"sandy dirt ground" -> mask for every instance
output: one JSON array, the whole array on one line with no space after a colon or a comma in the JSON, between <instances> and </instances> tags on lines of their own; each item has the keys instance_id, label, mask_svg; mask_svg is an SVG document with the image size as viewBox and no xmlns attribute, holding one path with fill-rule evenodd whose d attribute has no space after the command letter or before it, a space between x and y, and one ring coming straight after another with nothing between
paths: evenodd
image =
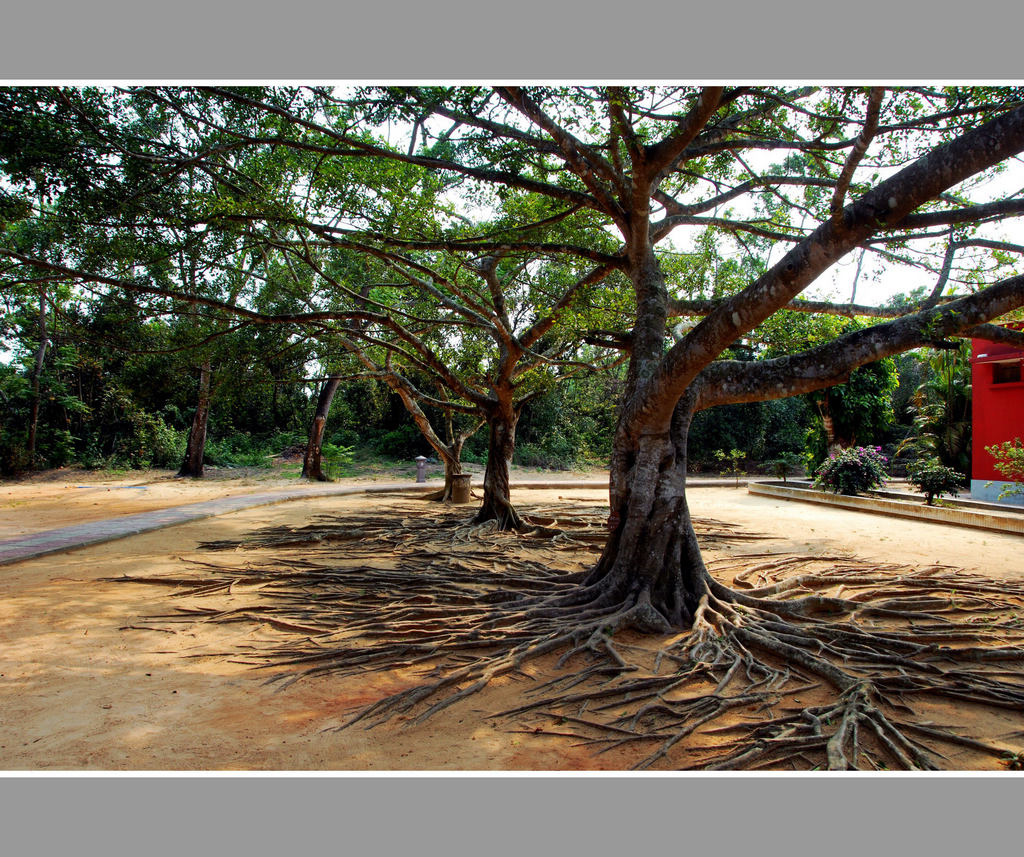
<instances>
[{"instance_id":1,"label":"sandy dirt ground","mask_svg":"<svg viewBox=\"0 0 1024 857\"><path fill-rule=\"evenodd\" d=\"M401 718L373 729L337 729L353 709L410 684L419 673L394 670L340 679L330 675L306 678L279 691L245 654L280 639L282 632L266 623L194 624L156 630L148 617L173 607L173 588L111 580L120 576L178 576L191 559L210 559L195 548L202 541L239 538L269 525L302 525L315 515L343 515L372 507L399 516L416 500L397 495L357 496L298 501L253 509L0 568L0 770L258 770L299 771L508 770L555 771L628 769L637 759L636 751L625 748L603 754L565 738L532 735L490 714L516 705L532 680L552 674L553 658L534 661L520 678L502 680L420 724ZM884 517L749 495L744 489L700 487L690 492L692 512L772 536L758 550L848 556L921 566L939 561L993 577L1020 577L1024 572L1024 538ZM90 483L77 480L30 486L4 484L3 536L271 487L263 480L212 480L199 484L167 480L106 479ZM935 722L959 723L992 739L1024 727L1020 713L984 714L936 705ZM605 504L604 490L555 489L514 491L517 504L540 506ZM997 760L954 749L946 765L954 769L1001 769ZM584 568L594 554L565 555L565 568ZM711 550L712 557L750 549L750 545Z\"/></svg>"},{"instance_id":2,"label":"sandy dirt ground","mask_svg":"<svg viewBox=\"0 0 1024 857\"><path fill-rule=\"evenodd\" d=\"M12 481L0 481L0 540L50 529L214 499L268 491L323 487L321 483L309 483L284 474L282 468L217 468L208 466L202 479L178 479L171 470L138 471L125 475L74 468L53 470ZM383 483L408 483L415 479L415 465L404 466L361 466L359 476L337 480L338 485L367 486ZM568 481L584 479L607 480L607 472L598 470L563 471L555 472L512 466L513 479ZM426 470L427 482L443 483L443 470L439 465L429 464ZM474 482L482 479L483 465L464 463L464 471L474 474Z\"/></svg>"}]
</instances>

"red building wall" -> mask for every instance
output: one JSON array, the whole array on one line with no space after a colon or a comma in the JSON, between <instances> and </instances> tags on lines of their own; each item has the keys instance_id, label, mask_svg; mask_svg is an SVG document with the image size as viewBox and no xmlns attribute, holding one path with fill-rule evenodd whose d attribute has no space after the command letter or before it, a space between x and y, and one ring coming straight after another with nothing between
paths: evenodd
<instances>
[{"instance_id":1,"label":"red building wall","mask_svg":"<svg viewBox=\"0 0 1024 857\"><path fill-rule=\"evenodd\" d=\"M1024 436L1024 350L1008 345L973 339L971 356L972 376L972 480L1006 480L994 467L995 459L985 451L985 447ZM1016 330L1024 330L1024 322L1003 325Z\"/></svg>"}]
</instances>

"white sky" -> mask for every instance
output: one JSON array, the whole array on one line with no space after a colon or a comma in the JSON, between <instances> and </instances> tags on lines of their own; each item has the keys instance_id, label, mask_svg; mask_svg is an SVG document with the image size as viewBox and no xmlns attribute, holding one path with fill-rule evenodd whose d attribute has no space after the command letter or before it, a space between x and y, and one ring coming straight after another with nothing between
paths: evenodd
<instances>
[{"instance_id":1,"label":"white sky","mask_svg":"<svg viewBox=\"0 0 1024 857\"><path fill-rule=\"evenodd\" d=\"M802 293L805 298L849 302L853 293L853 285L856 278L856 303L878 306L896 295L907 293L919 288L931 289L937 281L937 275L921 267L895 264L874 253L866 253L857 275L861 252L856 251L845 256ZM984 202L1024 194L1024 160L1019 156L1004 163L1002 171L981 182L974 179L964 185L970 185L969 193L962 188L952 188L975 202ZM1021 244L1024 240L1014 234L1019 230L1019 219L980 225L975 237ZM958 252L946 292L964 293L966 289L957 279L957 266L967 265L972 258L991 258L991 251L972 247ZM700 227L679 227L658 246L662 249L686 252ZM382 129L391 144L402 147L407 146L411 127L408 123L391 121ZM744 160L756 170L766 168L779 157L777 153L769 151L744 153ZM880 169L871 162L871 148L858 169L860 176L876 173L883 179L896 172L896 168ZM941 238L934 242L917 242L915 246L922 250L934 249L933 266L937 268L942 264L945 245ZM729 201L727 206L737 218L753 216L753 201L741 199ZM770 251L769 262L776 261L794 245L780 242ZM1024 272L1024 254L1014 271L1001 270L994 280ZM486 211L463 202L463 210L470 216L487 217ZM618 237L618 232L611 226L609 230Z\"/></svg>"}]
</instances>

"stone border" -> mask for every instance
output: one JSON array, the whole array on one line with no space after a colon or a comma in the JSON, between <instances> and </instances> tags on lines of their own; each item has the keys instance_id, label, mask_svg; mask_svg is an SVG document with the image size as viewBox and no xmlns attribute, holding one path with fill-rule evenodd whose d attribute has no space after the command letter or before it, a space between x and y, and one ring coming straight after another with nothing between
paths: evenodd
<instances>
[{"instance_id":1,"label":"stone border","mask_svg":"<svg viewBox=\"0 0 1024 857\"><path fill-rule=\"evenodd\" d=\"M1014 494L999 500L1000 495L1003 491L1012 487L1015 483L1008 481L972 479L970 489L972 496L990 502L998 502L1005 505L1010 505L1024 513L1024 494Z\"/></svg>"},{"instance_id":2,"label":"stone border","mask_svg":"<svg viewBox=\"0 0 1024 857\"><path fill-rule=\"evenodd\" d=\"M839 495L805 488L795 488L776 483L759 482L748 484L748 492L752 494L827 505L853 510L976 528L1016 535L1024 535L1024 516L1010 512L984 511L923 505L919 503L873 497Z\"/></svg>"}]
</instances>

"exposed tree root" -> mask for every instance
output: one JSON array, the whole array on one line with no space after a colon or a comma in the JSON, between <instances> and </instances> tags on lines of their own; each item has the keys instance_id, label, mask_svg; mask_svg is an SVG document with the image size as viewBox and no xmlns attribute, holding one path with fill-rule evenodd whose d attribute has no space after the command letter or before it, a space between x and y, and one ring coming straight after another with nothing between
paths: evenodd
<instances>
[{"instance_id":1,"label":"exposed tree root","mask_svg":"<svg viewBox=\"0 0 1024 857\"><path fill-rule=\"evenodd\" d=\"M286 684L316 674L356 675L368 670L428 669L414 684L351 714L342 726L377 725L397 716L421 721L544 657L555 678L535 684L518 707L498 714L525 731L574 739L600 752L635 747L636 767L666 766L711 769L797 768L930 770L950 764L945 754L959 747L1019 766L1023 748L1014 737L986 741L925 720L918 704L937 698L997 709L1017 718L1024 709L1024 581L992 580L939 565L917 570L841 557L792 556L763 553L724 557L709 566L705 591L688 632L664 634L659 648L636 634L665 626L642 592L624 600L595 585L582 585L591 554L604 541L606 508L558 507L522 510L530 528L516 535L483 525L466 526L461 511L404 505L393 515L322 516L304 528L264 528L240 542L210 542L205 550L234 550L248 561L237 567L192 560L195 574L117 579L173 585L176 598L222 599L213 606L191 604L150 619L158 623L237 622L265 624L279 634L280 643L252 655L258 663L278 669L270 681ZM700 541L735 547L758 536L717 521L695 520ZM533 559L522 558L524 541Z\"/></svg>"}]
</instances>

